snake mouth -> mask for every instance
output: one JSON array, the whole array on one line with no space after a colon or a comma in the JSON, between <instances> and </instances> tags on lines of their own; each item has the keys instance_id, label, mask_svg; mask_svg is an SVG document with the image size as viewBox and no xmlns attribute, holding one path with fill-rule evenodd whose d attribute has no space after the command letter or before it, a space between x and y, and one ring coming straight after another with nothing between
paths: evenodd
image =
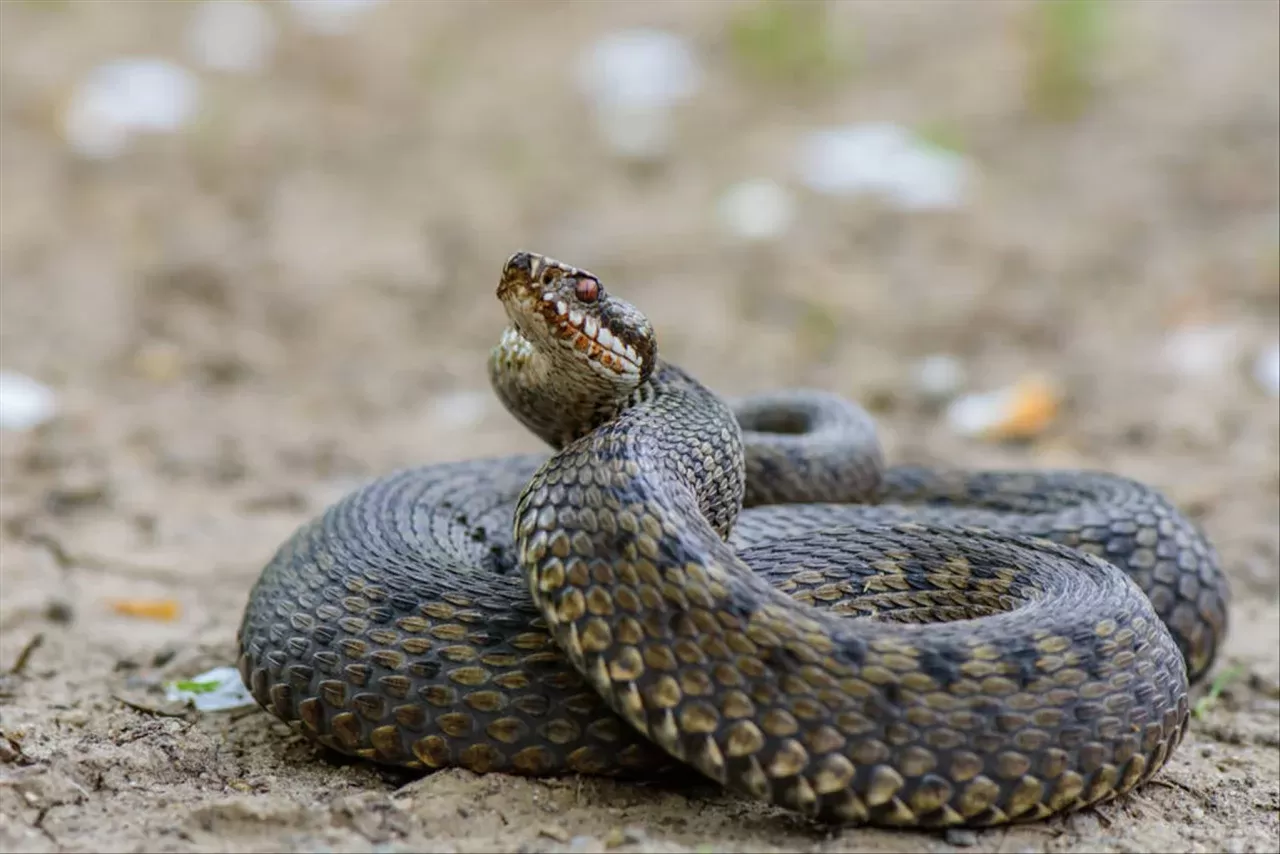
<instances>
[{"instance_id":1,"label":"snake mouth","mask_svg":"<svg viewBox=\"0 0 1280 854\"><path fill-rule=\"evenodd\" d=\"M555 336L592 361L619 373L640 373L643 369L641 356L632 345L628 344L610 330L603 319L570 306L553 291L544 291L541 297L543 305L554 310L554 315L548 319L549 327Z\"/></svg>"},{"instance_id":2,"label":"snake mouth","mask_svg":"<svg viewBox=\"0 0 1280 854\"><path fill-rule=\"evenodd\" d=\"M589 272L541 255L521 252L511 256L504 269L497 293L516 329L536 349L539 341L554 342L564 350L578 355L606 376L635 380L647 376L652 367L653 345L652 332L647 320L630 305L606 293L598 278Z\"/></svg>"}]
</instances>

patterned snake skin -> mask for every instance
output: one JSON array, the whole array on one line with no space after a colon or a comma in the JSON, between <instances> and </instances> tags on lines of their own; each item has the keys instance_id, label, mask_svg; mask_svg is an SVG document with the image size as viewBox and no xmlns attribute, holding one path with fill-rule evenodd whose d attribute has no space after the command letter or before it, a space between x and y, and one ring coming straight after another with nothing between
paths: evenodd
<instances>
[{"instance_id":1,"label":"patterned snake skin","mask_svg":"<svg viewBox=\"0 0 1280 854\"><path fill-rule=\"evenodd\" d=\"M1141 485L1112 475L1080 472L951 472L882 465L871 422L856 405L818 392L794 392L726 403L658 355L648 320L588 273L541 256L518 252L506 263L497 293L512 321L489 363L495 391L517 418L555 450L552 454L453 463L398 472L355 491L298 530L271 560L251 594L239 633L241 674L260 704L316 741L345 753L395 765L543 775L570 773L646 775L681 762L737 792L825 821L925 827L978 826L1035 819L1109 800L1154 776L1188 727L1188 684L1208 671L1225 634L1228 591L1211 547L1163 497Z\"/></svg>"}]
</instances>

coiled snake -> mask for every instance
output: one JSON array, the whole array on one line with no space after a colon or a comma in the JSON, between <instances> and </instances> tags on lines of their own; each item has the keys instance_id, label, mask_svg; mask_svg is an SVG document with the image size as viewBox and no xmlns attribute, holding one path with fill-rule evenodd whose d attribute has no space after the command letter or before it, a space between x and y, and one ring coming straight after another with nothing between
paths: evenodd
<instances>
[{"instance_id":1,"label":"coiled snake","mask_svg":"<svg viewBox=\"0 0 1280 854\"><path fill-rule=\"evenodd\" d=\"M1113 798L1152 777L1179 743L1188 724L1188 684L1209 669L1226 630L1227 587L1211 547L1162 496L1125 478L1086 472L950 472L882 465L871 426L857 406L813 391L754 398L730 406L677 367L660 360L648 319L586 272L535 254L516 253L504 267L497 293L511 321L489 363L494 388L508 408L555 453L446 464L398 472L359 489L298 530L267 565L251 594L239 635L241 675L261 705L325 746L380 762L429 769L451 766L524 774L645 774L678 761L740 793L825 821L905 826L987 825L1040 818Z\"/></svg>"}]
</instances>

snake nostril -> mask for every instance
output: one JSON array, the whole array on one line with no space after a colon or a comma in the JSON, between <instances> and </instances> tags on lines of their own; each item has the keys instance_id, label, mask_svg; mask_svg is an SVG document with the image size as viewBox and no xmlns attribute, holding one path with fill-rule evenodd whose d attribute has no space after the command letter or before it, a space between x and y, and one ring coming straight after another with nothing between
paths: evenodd
<instances>
[{"instance_id":1,"label":"snake nostril","mask_svg":"<svg viewBox=\"0 0 1280 854\"><path fill-rule=\"evenodd\" d=\"M532 254L526 251L519 251L510 256L505 265L504 271L508 274L520 273L528 276L532 275L534 265L533 262Z\"/></svg>"}]
</instances>

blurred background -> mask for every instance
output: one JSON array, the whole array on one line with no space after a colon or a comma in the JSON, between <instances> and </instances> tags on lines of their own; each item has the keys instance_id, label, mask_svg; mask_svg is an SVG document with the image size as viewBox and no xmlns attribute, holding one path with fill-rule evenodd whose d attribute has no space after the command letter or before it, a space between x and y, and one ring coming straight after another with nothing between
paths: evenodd
<instances>
[{"instance_id":1,"label":"blurred background","mask_svg":"<svg viewBox=\"0 0 1280 854\"><path fill-rule=\"evenodd\" d=\"M399 466L538 448L489 393L484 360L505 322L493 292L504 259L523 248L590 269L654 320L662 353L728 396L804 384L855 397L877 415L891 461L964 465L1105 467L1159 486L1210 532L1241 600L1264 610L1232 614L1258 660L1273 660L1280 540L1280 86L1280 4L1273 2L906 2L364 0L172 2L9 0L0 5L0 534L4 546L3 665L41 635L8 718L33 721L52 695L106 697L115 679L231 661L242 602L265 559L293 528L360 480ZM1269 663L1234 708L1280 698Z\"/></svg>"}]
</instances>

